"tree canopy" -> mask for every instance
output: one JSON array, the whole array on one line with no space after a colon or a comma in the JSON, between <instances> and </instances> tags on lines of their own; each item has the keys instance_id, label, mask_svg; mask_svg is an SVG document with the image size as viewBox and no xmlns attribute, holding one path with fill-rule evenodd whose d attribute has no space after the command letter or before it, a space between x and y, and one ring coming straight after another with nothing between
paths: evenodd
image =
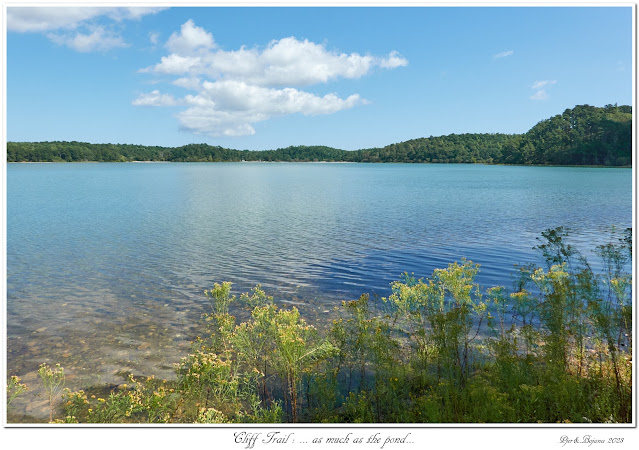
<instances>
[{"instance_id":1,"label":"tree canopy","mask_svg":"<svg viewBox=\"0 0 639 450\"><path fill-rule=\"evenodd\" d=\"M541 121L524 134L454 134L443 136L414 139L377 148L349 151L323 146L291 146L274 150L255 151L230 149L206 144L190 144L174 148L125 144L96 144L72 141L34 142L7 142L7 162L40 162L87 161L110 162L144 161L203 162L274 161L297 162L331 161L340 162L457 163L626 166L632 164L632 108L628 106L607 105L603 107L578 105L546 120Z\"/></svg>"}]
</instances>

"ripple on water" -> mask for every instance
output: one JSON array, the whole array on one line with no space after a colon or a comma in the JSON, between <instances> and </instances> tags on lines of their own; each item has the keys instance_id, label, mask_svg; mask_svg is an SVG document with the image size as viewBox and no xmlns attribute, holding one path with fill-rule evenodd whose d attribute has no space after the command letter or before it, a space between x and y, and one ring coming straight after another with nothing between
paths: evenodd
<instances>
[{"instance_id":1,"label":"ripple on water","mask_svg":"<svg viewBox=\"0 0 639 450\"><path fill-rule=\"evenodd\" d=\"M631 227L631 170L448 165L284 164L79 164L7 165L7 360L9 372L35 382L34 373L41 362L63 363L71 387L81 388L96 383L121 383L123 372L170 377L172 364L187 352L189 343L200 331L200 316L210 308L202 293L216 282L233 281L235 293L246 292L258 283L283 306L294 306L318 325L325 323L328 310L365 292L387 297L390 283L407 271L421 278L464 257L481 264L480 284L510 286L514 265L539 260L532 248L542 230L559 226L573 227L571 242L584 251L609 239L610 226Z\"/></svg>"}]
</instances>

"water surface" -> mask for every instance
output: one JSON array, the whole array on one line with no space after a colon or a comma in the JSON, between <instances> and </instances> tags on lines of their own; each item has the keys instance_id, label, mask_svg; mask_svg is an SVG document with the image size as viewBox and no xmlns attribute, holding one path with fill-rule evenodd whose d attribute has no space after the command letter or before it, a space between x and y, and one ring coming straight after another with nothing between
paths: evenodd
<instances>
[{"instance_id":1,"label":"water surface","mask_svg":"<svg viewBox=\"0 0 639 450\"><path fill-rule=\"evenodd\" d=\"M202 293L216 282L232 281L238 294L259 283L276 301L293 303L318 321L333 306L366 292L382 296L389 295L389 284L405 271L428 277L434 269L465 257L482 265L479 280L483 285L511 285L514 265L541 261L532 248L543 230L559 226L571 227L571 243L585 251L610 240L611 226L623 229L632 224L632 174L630 169L406 164L272 163L65 163L57 164L7 164L7 262L8 372L32 378L39 362L61 362L77 384L99 381L117 382L119 371L168 374L198 331L200 314L208 309Z\"/></svg>"}]
</instances>

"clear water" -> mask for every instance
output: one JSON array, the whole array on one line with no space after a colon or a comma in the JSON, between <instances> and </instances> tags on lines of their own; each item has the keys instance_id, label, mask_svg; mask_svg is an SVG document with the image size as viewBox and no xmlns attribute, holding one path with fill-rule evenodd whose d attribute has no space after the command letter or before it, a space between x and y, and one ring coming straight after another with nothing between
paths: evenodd
<instances>
[{"instance_id":1,"label":"clear water","mask_svg":"<svg viewBox=\"0 0 639 450\"><path fill-rule=\"evenodd\" d=\"M117 382L119 370L131 370L137 373L172 373L171 364L187 351L189 342L198 332L200 314L208 309L202 293L216 282L232 281L238 294L259 283L279 302L293 303L320 321L328 308L366 292L388 296L390 283L406 270L421 277L464 256L482 265L479 280L483 285L512 285L513 265L540 261L533 247L542 230L564 225L572 228L571 243L584 251L609 240L612 225L620 229L632 226L632 171L628 169L521 167L469 165L437 165L305 163L141 163L119 164L74 163L70 164L9 164L7 168L7 265L8 373L31 377L40 362L60 362L75 383Z\"/></svg>"}]
</instances>

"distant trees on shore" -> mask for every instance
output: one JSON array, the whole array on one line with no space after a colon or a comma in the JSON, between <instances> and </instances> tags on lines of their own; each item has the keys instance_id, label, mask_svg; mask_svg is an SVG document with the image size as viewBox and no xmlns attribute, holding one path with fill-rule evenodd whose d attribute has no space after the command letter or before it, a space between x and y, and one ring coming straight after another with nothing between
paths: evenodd
<instances>
[{"instance_id":1,"label":"distant trees on shore","mask_svg":"<svg viewBox=\"0 0 639 450\"><path fill-rule=\"evenodd\" d=\"M632 164L632 106L607 105L603 107L579 105L571 109L567 109L562 113L540 122L524 134L453 134L445 136L421 138L388 145L384 147L349 151L323 146L293 146L273 150L255 151L230 149L206 144L190 144L174 148L125 144L95 144L79 142L7 142L7 162L56 162L87 161L110 162L146 161L198 162L276 161L297 162L329 161L342 162L455 163L628 166Z\"/></svg>"}]
</instances>

